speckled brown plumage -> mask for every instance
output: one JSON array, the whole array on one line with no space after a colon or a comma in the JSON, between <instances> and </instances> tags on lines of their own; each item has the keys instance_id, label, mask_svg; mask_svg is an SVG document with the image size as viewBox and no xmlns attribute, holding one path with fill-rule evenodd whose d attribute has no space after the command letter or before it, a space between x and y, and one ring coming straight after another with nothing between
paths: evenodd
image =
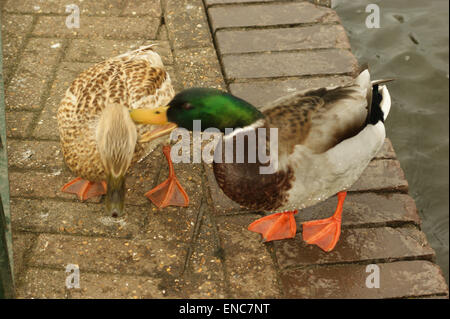
<instances>
[{"instance_id":1,"label":"speckled brown plumage","mask_svg":"<svg viewBox=\"0 0 450 319\"><path fill-rule=\"evenodd\" d=\"M160 57L150 46L136 50L128 52L95 65L80 74L72 83L61 102L57 115L62 149L67 166L78 176L90 181L100 181L106 178L104 166L101 160L96 141L96 131L99 119L107 104L119 104L129 108L153 108L165 105L172 99L174 93L169 76L165 70ZM136 144L133 162L140 160L151 152L162 141L161 137L151 143ZM139 137L155 128L150 125L136 125Z\"/></svg>"},{"instance_id":2,"label":"speckled brown plumage","mask_svg":"<svg viewBox=\"0 0 450 319\"><path fill-rule=\"evenodd\" d=\"M287 100L283 100L275 107L267 109L263 112L265 116L267 128L274 127L279 128L280 152L285 152L291 154L295 145L307 145L310 149L316 153L322 153L341 142L341 141L357 134L365 126L365 122L358 118L350 118L344 123L339 123L340 119L334 114L330 115L329 111L334 108L339 100L352 98L352 94L356 93L355 88L351 86L328 89L324 88L311 90L299 95L294 96ZM323 128L320 124L324 122L330 123L328 127L333 124L334 120L336 127L331 134L325 134ZM314 140L314 143L308 143L307 139L311 131L315 132L321 137Z\"/></svg>"}]
</instances>

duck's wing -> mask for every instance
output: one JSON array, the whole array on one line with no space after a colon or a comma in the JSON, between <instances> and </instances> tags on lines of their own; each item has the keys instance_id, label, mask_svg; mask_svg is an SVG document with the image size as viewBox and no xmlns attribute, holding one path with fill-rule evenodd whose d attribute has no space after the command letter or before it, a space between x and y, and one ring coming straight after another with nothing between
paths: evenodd
<instances>
[{"instance_id":1,"label":"duck's wing","mask_svg":"<svg viewBox=\"0 0 450 319\"><path fill-rule=\"evenodd\" d=\"M266 118L266 126L279 128L279 147L281 152L286 151L289 155L297 144L308 147L313 153L322 153L346 139L355 135L365 127L369 112L372 91L370 77L359 75L352 84L336 87L330 87L303 91L276 101L262 110Z\"/></svg>"},{"instance_id":2,"label":"duck's wing","mask_svg":"<svg viewBox=\"0 0 450 319\"><path fill-rule=\"evenodd\" d=\"M167 73L160 56L153 49L154 45L149 45L120 55L109 60L109 63L118 67L119 72L113 73L112 81L109 85L110 91L114 92L112 96L115 99L124 99L129 108L152 108L165 105L173 98L174 92L169 74Z\"/></svg>"},{"instance_id":3,"label":"duck's wing","mask_svg":"<svg viewBox=\"0 0 450 319\"><path fill-rule=\"evenodd\" d=\"M156 107L170 101L174 94L169 75L166 71L159 55L152 50L152 46L149 46L125 53L96 64L83 72L76 78L66 92L66 100L63 99L62 104L69 102L73 104L72 108L77 109L79 113L89 117L94 116L98 116L104 109L106 103L118 103L128 108L144 107Z\"/></svg>"}]
</instances>

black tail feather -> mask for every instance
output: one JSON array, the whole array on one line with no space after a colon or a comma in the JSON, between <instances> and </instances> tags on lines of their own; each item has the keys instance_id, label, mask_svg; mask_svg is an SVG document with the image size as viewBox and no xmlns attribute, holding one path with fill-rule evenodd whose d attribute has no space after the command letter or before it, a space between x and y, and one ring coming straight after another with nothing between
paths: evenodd
<instances>
[{"instance_id":1,"label":"black tail feather","mask_svg":"<svg viewBox=\"0 0 450 319\"><path fill-rule=\"evenodd\" d=\"M379 91L379 85L375 83L372 87L372 98L371 105L367 120L367 124L371 124L374 125L380 121L384 122L384 114L381 108L382 95Z\"/></svg>"}]
</instances>

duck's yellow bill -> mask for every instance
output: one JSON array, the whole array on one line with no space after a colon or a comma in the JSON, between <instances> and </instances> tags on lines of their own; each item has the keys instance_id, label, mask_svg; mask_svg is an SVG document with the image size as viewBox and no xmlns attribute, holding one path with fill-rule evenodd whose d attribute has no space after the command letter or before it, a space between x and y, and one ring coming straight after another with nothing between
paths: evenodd
<instances>
[{"instance_id":1,"label":"duck's yellow bill","mask_svg":"<svg viewBox=\"0 0 450 319\"><path fill-rule=\"evenodd\" d=\"M165 106L152 109L134 109L130 110L130 115L133 121L139 124L150 124L163 125L168 123L167 114L167 110L170 106Z\"/></svg>"},{"instance_id":2,"label":"duck's yellow bill","mask_svg":"<svg viewBox=\"0 0 450 319\"><path fill-rule=\"evenodd\" d=\"M158 125L156 128L149 132L142 134L140 138L139 139L139 143L144 143L149 142L157 138L165 135L168 134L178 126L174 123L172 123L168 122L167 124L163 125Z\"/></svg>"}]
</instances>

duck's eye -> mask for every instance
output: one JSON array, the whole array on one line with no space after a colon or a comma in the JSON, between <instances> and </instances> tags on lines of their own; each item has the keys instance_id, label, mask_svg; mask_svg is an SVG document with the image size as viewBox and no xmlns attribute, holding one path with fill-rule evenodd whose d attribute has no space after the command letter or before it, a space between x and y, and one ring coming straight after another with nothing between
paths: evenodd
<instances>
[{"instance_id":1,"label":"duck's eye","mask_svg":"<svg viewBox=\"0 0 450 319\"><path fill-rule=\"evenodd\" d=\"M189 110L193 108L193 106L189 103L184 103L183 105L182 103L182 108L185 110Z\"/></svg>"}]
</instances>

